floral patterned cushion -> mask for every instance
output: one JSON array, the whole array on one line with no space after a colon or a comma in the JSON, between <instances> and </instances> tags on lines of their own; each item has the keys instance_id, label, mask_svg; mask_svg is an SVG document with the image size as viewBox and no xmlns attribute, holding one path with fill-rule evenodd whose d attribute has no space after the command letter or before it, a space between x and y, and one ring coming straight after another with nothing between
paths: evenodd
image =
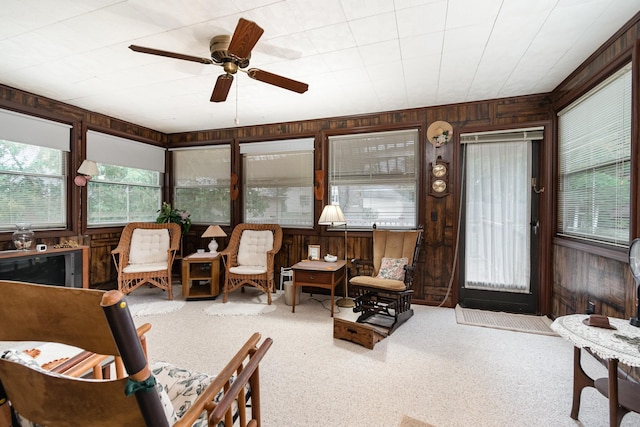
<instances>
[{"instance_id":1,"label":"floral patterned cushion","mask_svg":"<svg viewBox=\"0 0 640 427\"><path fill-rule=\"evenodd\" d=\"M404 266L408 264L408 258L391 258L383 257L381 262L381 266L378 273L378 278L397 280L403 281L405 274Z\"/></svg>"},{"instance_id":2,"label":"floral patterned cushion","mask_svg":"<svg viewBox=\"0 0 640 427\"><path fill-rule=\"evenodd\" d=\"M152 372L158 383L162 385L168 396L175 410L176 418L181 418L197 398L211 383L216 377L206 374L197 373L184 369L180 368L165 362L156 362L151 367ZM191 427L206 427L207 423L206 412L205 411ZM234 421L239 417L237 401L233 407L233 417ZM251 395L248 383L244 389L247 402ZM223 392L219 392L213 400L218 403L223 396ZM224 423L222 420L217 427L224 427ZM236 378L231 377L231 383Z\"/></svg>"},{"instance_id":3,"label":"floral patterned cushion","mask_svg":"<svg viewBox=\"0 0 640 427\"><path fill-rule=\"evenodd\" d=\"M183 416L200 394L213 381L214 377L206 374L195 373L164 362L156 362L151 368L153 374L158 382L166 393L174 410L174 422ZM193 425L193 427L207 426L206 413L203 412L201 416Z\"/></svg>"}]
</instances>

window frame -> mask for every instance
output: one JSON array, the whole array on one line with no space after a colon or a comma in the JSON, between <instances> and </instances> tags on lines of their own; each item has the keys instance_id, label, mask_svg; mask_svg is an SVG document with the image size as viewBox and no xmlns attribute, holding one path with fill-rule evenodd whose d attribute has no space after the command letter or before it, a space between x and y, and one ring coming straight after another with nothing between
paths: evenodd
<instances>
[{"instance_id":1,"label":"window frame","mask_svg":"<svg viewBox=\"0 0 640 427\"><path fill-rule=\"evenodd\" d=\"M282 217L271 218L266 222L279 224L282 228L311 230L315 227L315 212L314 181L315 159L315 138L307 136L292 137L294 138L239 142L239 162L241 166L242 194L241 198L242 202L240 209L243 222L252 223L260 223L247 218L247 195L250 183L247 176L246 154L254 157L297 155L309 156L308 176L296 176L293 180L299 180L301 185L292 187L299 189L303 192L308 191L307 195L299 193L300 198L309 198L304 204L309 206L308 218L302 218L309 223L288 223L282 222ZM277 185L277 181L262 186L262 187L278 189L284 188ZM299 172L306 172L304 165ZM308 185L302 182L308 178Z\"/></svg>"},{"instance_id":2,"label":"window frame","mask_svg":"<svg viewBox=\"0 0 640 427\"><path fill-rule=\"evenodd\" d=\"M349 210L340 205L347 220L347 229L353 231L369 231L375 223L378 227L398 229L415 229L419 228L421 223L420 216L421 208L423 201L423 191L421 183L423 182L423 155L424 127L422 123L409 123L403 126L388 128L390 127L378 128L356 128L344 133L332 132L328 132L323 136L326 143L326 159L324 167L326 171L327 193L327 203L340 203L336 198L335 192L332 188L332 150L331 152L332 139L337 140L344 139L344 140L371 135L402 133L415 132L415 145L413 153L413 163L414 165L412 182L414 186L414 198L413 202L414 220L413 224L409 224L404 226L389 224L377 221L372 221L371 224L354 225L349 219ZM327 230L344 230L344 227L329 228ZM397 181L395 178L387 181ZM408 179L404 183L409 184ZM382 177L377 180L383 181Z\"/></svg>"},{"instance_id":3,"label":"window frame","mask_svg":"<svg viewBox=\"0 0 640 427\"><path fill-rule=\"evenodd\" d=\"M172 165L172 174L171 178L172 182L172 197L178 208L190 212L192 216L192 224L197 225L208 225L215 224L225 226L230 226L232 222L232 203L230 191L230 185L232 169L232 146L229 142L206 145L174 148L170 149ZM222 162L228 164L228 169L223 177L216 177L210 174L210 178L223 180L223 184L217 185L189 185L179 186L176 184L177 180L177 175L176 171L178 163L176 153L183 152L192 152L199 150L227 150L228 159ZM194 216L196 209L192 206L178 202L179 198L177 192L178 189L201 189L205 191L208 189L212 191L219 189L226 193L228 206L227 217L226 221L206 220L200 220Z\"/></svg>"},{"instance_id":4,"label":"window frame","mask_svg":"<svg viewBox=\"0 0 640 427\"><path fill-rule=\"evenodd\" d=\"M100 176L95 177L87 183L87 190L81 195L83 228L88 231L123 227L127 222L136 221L149 221L154 222L165 196L165 191L164 187L167 149L158 145L157 141L132 139L128 134L115 133L109 130L93 127L85 129L86 147L86 159L95 161L99 171L106 166L115 166L126 169L156 172L158 176L157 183L120 182L113 180L102 180ZM123 185L129 188L151 187L156 188L157 196L157 205L153 209L149 208L149 215L142 217L147 219L128 219L121 222L117 221L105 223L89 224L90 198L90 193L97 183L109 185ZM127 217L131 218L131 211L127 209ZM127 155L123 156L124 151Z\"/></svg>"}]
</instances>

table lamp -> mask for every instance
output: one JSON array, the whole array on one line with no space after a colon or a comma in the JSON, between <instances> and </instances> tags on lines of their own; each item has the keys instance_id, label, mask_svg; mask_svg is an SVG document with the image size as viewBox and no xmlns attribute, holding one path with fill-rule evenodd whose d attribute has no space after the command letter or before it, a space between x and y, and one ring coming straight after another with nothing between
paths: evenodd
<instances>
[{"instance_id":1,"label":"table lamp","mask_svg":"<svg viewBox=\"0 0 640 427\"><path fill-rule=\"evenodd\" d=\"M337 301L336 305L340 307L354 307L355 305L354 301L348 297L348 285L347 262L347 223L341 208L337 205L330 204L325 206L318 221L319 225L335 226L344 225L344 254L345 264L344 297Z\"/></svg>"},{"instance_id":2,"label":"table lamp","mask_svg":"<svg viewBox=\"0 0 640 427\"><path fill-rule=\"evenodd\" d=\"M205 238L210 236L212 239L208 246L211 253L217 253L218 244L215 238L218 237L226 237L226 234L219 225L210 225L201 236L201 237Z\"/></svg>"}]
</instances>

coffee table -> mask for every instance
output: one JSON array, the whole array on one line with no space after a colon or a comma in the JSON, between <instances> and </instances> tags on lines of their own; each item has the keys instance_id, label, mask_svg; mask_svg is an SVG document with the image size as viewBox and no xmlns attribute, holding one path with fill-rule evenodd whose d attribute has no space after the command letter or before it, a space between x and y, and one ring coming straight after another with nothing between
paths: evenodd
<instances>
[{"instance_id":1,"label":"coffee table","mask_svg":"<svg viewBox=\"0 0 640 427\"><path fill-rule=\"evenodd\" d=\"M319 288L330 289L331 293L331 318L334 314L334 307L335 287L344 280L346 271L346 261L340 260L335 262L313 261L303 260L292 266L293 273L293 284L292 313L295 313L296 295L296 287L307 286Z\"/></svg>"}]
</instances>

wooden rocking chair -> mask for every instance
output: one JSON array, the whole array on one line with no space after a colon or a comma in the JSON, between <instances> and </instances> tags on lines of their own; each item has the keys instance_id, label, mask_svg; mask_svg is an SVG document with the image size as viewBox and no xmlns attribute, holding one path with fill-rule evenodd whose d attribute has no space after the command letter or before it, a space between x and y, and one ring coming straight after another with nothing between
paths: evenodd
<instances>
[{"instance_id":1,"label":"wooden rocking chair","mask_svg":"<svg viewBox=\"0 0 640 427\"><path fill-rule=\"evenodd\" d=\"M353 259L352 263L356 269L355 277L351 278L349 282L355 295L355 304L354 312L360 312L357 322L368 323L388 329L389 335L414 314L411 308L411 300L413 293L413 281L422 239L422 230L403 231L383 230L377 230L374 224L373 237L373 260Z\"/></svg>"},{"instance_id":2,"label":"wooden rocking chair","mask_svg":"<svg viewBox=\"0 0 640 427\"><path fill-rule=\"evenodd\" d=\"M165 363L149 366L123 295L118 291L103 291L0 281L0 300L5 303L0 313L0 341L51 342L60 343L83 349L75 370L65 369L64 374L48 371L25 359L23 353L14 350L0 353L0 391L6 394L0 397L0 426L3 419L1 415L10 405L14 420L20 417L47 427L70 426L182 426L226 426L239 425L243 427L260 425L260 395L258 365L272 342L268 337L259 348L260 335L255 333L216 377L204 374L196 374ZM122 363L126 372L116 370L116 378L88 379L80 376L85 372L101 371L107 355ZM172 381L169 390L160 381L161 377ZM250 403L251 411L248 415L246 403Z\"/></svg>"}]
</instances>

